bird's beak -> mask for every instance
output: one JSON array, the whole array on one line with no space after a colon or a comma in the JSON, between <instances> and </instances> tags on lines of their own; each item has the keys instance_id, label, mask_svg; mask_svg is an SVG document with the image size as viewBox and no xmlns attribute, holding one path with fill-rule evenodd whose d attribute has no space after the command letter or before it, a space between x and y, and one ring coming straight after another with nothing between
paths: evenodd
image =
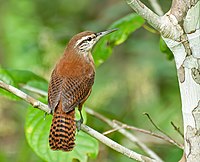
<instances>
[{"instance_id":1,"label":"bird's beak","mask_svg":"<svg viewBox=\"0 0 200 162\"><path fill-rule=\"evenodd\" d=\"M116 29L112 29L100 32L99 32L94 35L98 36L96 37L100 39L102 37L115 31L118 30L117 27Z\"/></svg>"}]
</instances>

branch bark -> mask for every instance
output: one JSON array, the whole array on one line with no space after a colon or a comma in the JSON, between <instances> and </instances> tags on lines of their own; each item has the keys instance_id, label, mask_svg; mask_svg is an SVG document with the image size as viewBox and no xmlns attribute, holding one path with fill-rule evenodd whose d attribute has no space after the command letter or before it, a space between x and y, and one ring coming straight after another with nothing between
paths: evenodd
<instances>
[{"instance_id":1,"label":"branch bark","mask_svg":"<svg viewBox=\"0 0 200 162\"><path fill-rule=\"evenodd\" d=\"M156 160L143 155L137 153L121 145L110 139L98 132L86 125L82 124L81 126L81 130L95 138L109 147L122 154L132 159L134 159L143 162L147 162L145 161L152 162L160 162L160 160ZM33 106L35 108L37 108L49 114L51 113L51 111L49 107L45 104L41 102L26 94L20 90L12 86L7 84L0 80L0 87L14 94L22 99Z\"/></svg>"}]
</instances>

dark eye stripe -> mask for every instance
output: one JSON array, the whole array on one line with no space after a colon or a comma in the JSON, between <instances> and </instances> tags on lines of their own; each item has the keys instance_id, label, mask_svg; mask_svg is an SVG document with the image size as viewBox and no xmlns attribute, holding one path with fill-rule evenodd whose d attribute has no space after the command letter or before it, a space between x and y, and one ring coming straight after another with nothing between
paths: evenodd
<instances>
[{"instance_id":1,"label":"dark eye stripe","mask_svg":"<svg viewBox=\"0 0 200 162\"><path fill-rule=\"evenodd\" d=\"M90 41L93 39L90 37L88 37L87 40Z\"/></svg>"},{"instance_id":2,"label":"dark eye stripe","mask_svg":"<svg viewBox=\"0 0 200 162\"><path fill-rule=\"evenodd\" d=\"M82 44L88 42L86 41L90 41L95 38L96 38L96 35L95 34L91 36L86 39L81 41L79 44L80 47Z\"/></svg>"}]
</instances>

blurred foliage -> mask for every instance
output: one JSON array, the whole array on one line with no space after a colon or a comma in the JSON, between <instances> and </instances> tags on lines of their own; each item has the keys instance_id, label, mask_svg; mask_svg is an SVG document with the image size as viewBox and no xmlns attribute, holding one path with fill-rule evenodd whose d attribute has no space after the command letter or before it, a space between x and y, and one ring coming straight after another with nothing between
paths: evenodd
<instances>
[{"instance_id":1,"label":"blurred foliage","mask_svg":"<svg viewBox=\"0 0 200 162\"><path fill-rule=\"evenodd\" d=\"M51 70L61 55L66 44L73 35L83 30L102 31L108 28L112 28L111 24L123 17L133 12L124 1L118 0L87 0L83 1L75 0L64 0L52 1L42 0L28 1L24 0L18 1L10 0L8 1L2 0L0 7L0 66L1 80L3 75L3 80L11 84L21 88L21 84L27 84L47 91L47 83ZM130 35L128 40L115 48L109 58L106 56L107 61L97 68L95 82L92 93L85 105L92 108L96 111L112 119L116 119L128 124L136 126L157 132L142 112L148 112L157 124L161 128L178 141L183 142L181 138L169 123L172 121L178 126L182 127L181 107L175 66L173 61L169 62L160 51L159 46L159 35L150 33L143 28L141 28ZM24 128L27 104L19 101L15 102L8 100L4 97L0 95L0 116L1 120L0 125L0 161L5 162L13 161L20 162L38 162L42 161L30 148L25 139ZM171 162L179 160L182 154L181 150L158 139L137 132L133 132L137 137L162 157L164 161ZM97 159L89 159L89 161L104 161L108 162L117 161L124 161L126 162L133 161L101 144ZM107 136L123 145L138 152L144 153L139 148L121 135L116 132ZM106 131L112 128L97 119L89 115L87 117L87 124L100 132ZM171 2L169 1L159 0L165 12L168 10ZM28 83L22 80L24 73L27 77ZM98 43L94 52L98 51ZM38 98L40 97L32 93L30 94ZM148 1L143 2L149 6ZM32 77L36 74L39 78ZM133 27L130 32L134 31ZM41 75L43 79L39 79Z\"/></svg>"}]
</instances>

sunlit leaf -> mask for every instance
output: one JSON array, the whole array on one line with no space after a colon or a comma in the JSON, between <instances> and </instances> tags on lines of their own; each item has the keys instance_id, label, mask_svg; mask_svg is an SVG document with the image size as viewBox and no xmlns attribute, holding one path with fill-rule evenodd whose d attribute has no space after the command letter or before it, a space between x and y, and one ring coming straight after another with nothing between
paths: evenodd
<instances>
[{"instance_id":1,"label":"sunlit leaf","mask_svg":"<svg viewBox=\"0 0 200 162\"><path fill-rule=\"evenodd\" d=\"M52 117L51 115L46 116L45 120L44 117L44 112L41 111L36 109L30 108L29 107L28 113L26 117L25 131L27 140L29 144L36 153L39 156L44 160L50 162L70 162L74 159L77 159L82 162L86 162L88 158L88 156L94 158L97 156L98 150L98 141L85 133L81 131L78 132L76 136L76 142L75 140L76 145L73 151L69 152L57 151L53 151L49 148L48 139L49 133Z\"/></svg>"},{"instance_id":2,"label":"sunlit leaf","mask_svg":"<svg viewBox=\"0 0 200 162\"><path fill-rule=\"evenodd\" d=\"M114 46L118 45L122 43L127 39L129 35L137 29L141 27L144 23L145 22L143 18L134 13L133 13L122 18L113 23L109 28L110 29L112 29L117 28L118 30L107 36L98 42L93 52L93 56L95 61L96 66L97 66L104 62L111 54Z\"/></svg>"}]
</instances>

